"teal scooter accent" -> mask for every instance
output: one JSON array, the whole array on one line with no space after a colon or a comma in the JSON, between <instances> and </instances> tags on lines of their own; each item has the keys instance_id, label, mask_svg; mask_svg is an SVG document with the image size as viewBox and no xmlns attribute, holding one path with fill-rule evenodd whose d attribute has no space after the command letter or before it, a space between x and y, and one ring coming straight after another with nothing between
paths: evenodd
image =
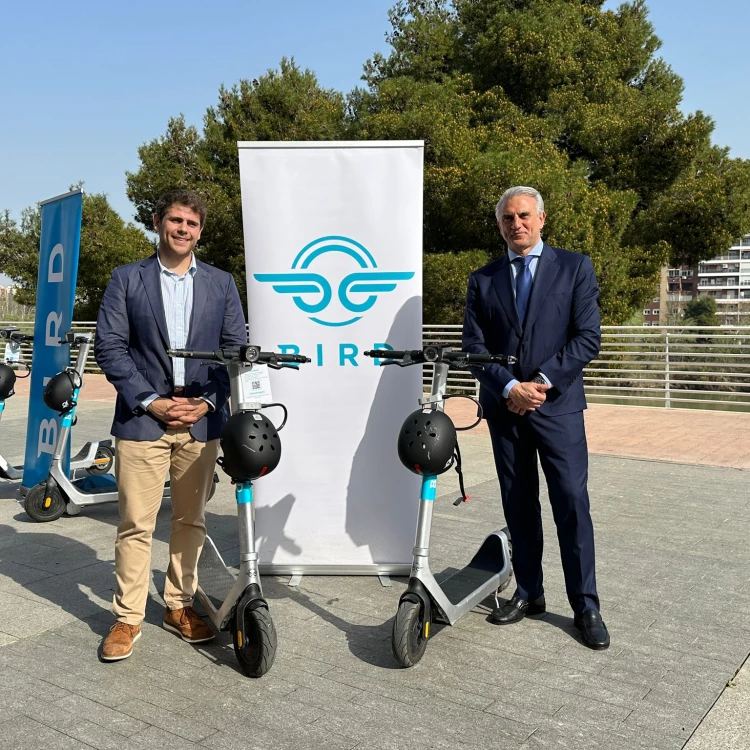
<instances>
[{"instance_id":1,"label":"teal scooter accent","mask_svg":"<svg viewBox=\"0 0 750 750\"><path fill-rule=\"evenodd\" d=\"M234 477L239 531L240 567L236 576L224 561L211 538L207 534L198 564L198 584L196 595L216 628L221 631L231 631L235 655L244 673L249 677L259 677L269 671L275 658L277 645L276 633L267 602L263 595L259 570L259 557L256 547L253 493L253 482ZM259 347L247 345L229 347L211 351L180 350L168 349L169 356L201 359L211 363L220 363L227 367L230 380L231 403L233 415L243 412L257 412L261 409L276 406L284 409L284 419L275 432L280 432L286 423L287 411L283 404L263 404L246 400L242 389L242 374L256 363L264 364L273 369L289 368L298 369L299 364L311 362L309 358L299 355L262 352Z\"/></svg>"},{"instance_id":2,"label":"teal scooter accent","mask_svg":"<svg viewBox=\"0 0 750 750\"><path fill-rule=\"evenodd\" d=\"M426 649L432 621L451 625L491 594L495 595L509 585L512 575L510 537L507 528L488 534L470 562L462 569L438 583L431 572L429 562L431 525L438 478L434 475L423 475L412 567L408 587L400 598L392 633L392 652L401 667L410 667L420 661ZM489 354L474 354L437 346L428 346L421 350L399 351L384 349L363 352L367 356L382 360L381 366L391 365L406 366L430 364L434 366L431 395L418 401L424 409L443 411L447 385L449 369L466 369L495 363L504 365L516 362L515 357ZM458 506L469 497L463 492L463 479L459 469L462 496L453 503ZM481 408L473 397L463 396L477 403L479 417L474 425L459 430L474 427L481 419ZM455 464L460 470L460 458Z\"/></svg>"}]
</instances>

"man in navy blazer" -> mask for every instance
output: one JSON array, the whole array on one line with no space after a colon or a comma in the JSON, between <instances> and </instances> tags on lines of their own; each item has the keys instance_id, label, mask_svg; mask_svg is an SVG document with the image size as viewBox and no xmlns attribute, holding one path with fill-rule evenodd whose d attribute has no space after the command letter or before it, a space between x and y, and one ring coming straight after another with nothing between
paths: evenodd
<instances>
[{"instance_id":1,"label":"man in navy blazer","mask_svg":"<svg viewBox=\"0 0 750 750\"><path fill-rule=\"evenodd\" d=\"M115 547L116 591L112 607L117 621L102 644L100 655L105 662L128 658L140 633L148 594L152 537L167 471L171 480L172 518L170 536L170 559L163 596L167 607L163 626L193 644L213 639L213 631L191 608L197 584L197 563L205 538L204 506L211 486L222 427L229 415L229 382L225 368L196 360L168 357L168 348L208 350L246 343L245 319L233 276L197 260L193 252L205 224L206 207L196 193L176 189L158 199L153 224L160 237L156 255L115 269L104 294L96 326L95 359L118 393L112 433L116 438L116 472L121 520Z\"/></svg>"},{"instance_id":2,"label":"man in navy blazer","mask_svg":"<svg viewBox=\"0 0 750 750\"><path fill-rule=\"evenodd\" d=\"M609 647L610 638L601 616L596 586L594 540L587 487L588 457L583 416L586 407L581 370L598 355L601 343L598 288L592 264L588 256L549 246L540 239L546 217L541 195L533 188L518 186L505 191L495 209L499 229L508 246L508 254L473 273L469 279L463 330L463 349L470 352L515 355L517 364L506 367L494 364L474 372L480 383L480 399L490 432L506 520L513 543L513 563L517 586L513 599L492 611L491 623L508 624L546 611L542 570L543 543L537 455L544 471L558 537L568 598L584 643L595 650Z\"/></svg>"}]
</instances>

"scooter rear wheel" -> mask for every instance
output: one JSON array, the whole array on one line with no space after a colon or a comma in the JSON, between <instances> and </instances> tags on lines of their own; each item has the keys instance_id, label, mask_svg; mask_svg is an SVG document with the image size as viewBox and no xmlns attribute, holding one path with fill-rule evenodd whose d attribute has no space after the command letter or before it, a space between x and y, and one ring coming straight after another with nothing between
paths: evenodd
<instances>
[{"instance_id":1,"label":"scooter rear wheel","mask_svg":"<svg viewBox=\"0 0 750 750\"><path fill-rule=\"evenodd\" d=\"M114 462L114 451L110 448L106 446L100 446L97 450L95 456L95 463L86 470L90 475L107 473L111 468Z\"/></svg>"},{"instance_id":2,"label":"scooter rear wheel","mask_svg":"<svg viewBox=\"0 0 750 750\"><path fill-rule=\"evenodd\" d=\"M429 624L425 619L425 609L420 603L405 600L400 602L394 623L392 635L392 648L394 656L401 666L410 667L418 663L421 659L426 649L429 632Z\"/></svg>"},{"instance_id":3,"label":"scooter rear wheel","mask_svg":"<svg viewBox=\"0 0 750 750\"><path fill-rule=\"evenodd\" d=\"M66 501L62 493L58 487L53 487L48 495L46 492L46 483L41 483L30 489L26 495L24 501L24 510L34 521L41 522L50 522L59 519L65 511L66 505Z\"/></svg>"},{"instance_id":4,"label":"scooter rear wheel","mask_svg":"<svg viewBox=\"0 0 750 750\"><path fill-rule=\"evenodd\" d=\"M236 620L232 623L232 633L235 655L244 673L249 677L257 678L262 676L269 671L274 661L277 647L277 637L274 624L268 610L263 605L253 609L246 607L244 611L244 621L245 638L243 642Z\"/></svg>"}]
</instances>

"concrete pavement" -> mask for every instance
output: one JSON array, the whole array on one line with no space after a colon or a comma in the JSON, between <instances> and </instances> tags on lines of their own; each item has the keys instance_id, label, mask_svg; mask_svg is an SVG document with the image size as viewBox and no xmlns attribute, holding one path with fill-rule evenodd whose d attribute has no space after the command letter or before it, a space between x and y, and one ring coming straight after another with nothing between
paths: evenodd
<instances>
[{"instance_id":1,"label":"concrete pavement","mask_svg":"<svg viewBox=\"0 0 750 750\"><path fill-rule=\"evenodd\" d=\"M151 593L143 635L131 660L105 665L96 659L96 646L111 623L115 506L100 506L50 524L33 524L13 500L14 486L0 483L0 748L283 748L310 747L379 750L408 747L536 750L572 748L663 749L748 746L742 721L748 698L741 671L736 687L725 688L750 653L750 554L745 537L750 515L747 470L699 464L693 444L727 438L724 415L718 415L710 435L685 428L669 444L683 444L684 463L661 462L652 441L662 416L658 409L625 409L636 421L608 431L596 426L619 418L611 407L595 407L587 414L590 448L614 449L641 429L632 426L645 414L649 432L627 449L644 452L649 460L593 454L590 485L597 540L599 590L614 645L605 653L586 650L572 626L548 504L543 498L546 535L545 582L549 613L503 629L487 624L488 601L451 627L437 628L421 664L410 670L398 670L390 652L390 629L404 579L387 589L371 578L307 576L295 590L278 577L263 580L279 636L278 660L269 674L253 682L238 674L229 640L223 633L214 644L193 648L161 629L161 589L166 569L169 510L163 507L156 530ZM471 502L454 509L455 474L441 477L433 531L433 569L444 574L464 564L486 532L504 525L487 436L478 431L460 436ZM229 559L237 551L235 505L230 485L223 480L208 509L209 533ZM99 401L90 375L74 443L104 437L112 410L104 385ZM0 452L21 460L27 399L20 395L10 400L0 428ZM739 424L732 429L732 441L743 441L750 432Z\"/></svg>"}]
</instances>

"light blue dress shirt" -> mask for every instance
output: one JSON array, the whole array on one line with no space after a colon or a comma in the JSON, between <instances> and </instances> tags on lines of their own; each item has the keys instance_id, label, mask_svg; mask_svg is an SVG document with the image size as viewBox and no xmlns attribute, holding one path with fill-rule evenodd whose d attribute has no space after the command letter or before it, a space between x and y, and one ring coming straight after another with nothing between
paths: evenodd
<instances>
[{"instance_id":1,"label":"light blue dress shirt","mask_svg":"<svg viewBox=\"0 0 750 750\"><path fill-rule=\"evenodd\" d=\"M516 289L516 277L519 270L518 265L513 261L524 256L514 252L508 248L508 253L511 277L511 284L515 299ZM532 249L528 255L533 257L529 264L529 268L533 281L541 254L543 249L543 242L541 239ZM516 378L508 382L503 392L503 398L508 398L510 391L519 382ZM552 385L548 378L541 372L539 373L548 385Z\"/></svg>"},{"instance_id":2,"label":"light blue dress shirt","mask_svg":"<svg viewBox=\"0 0 750 750\"><path fill-rule=\"evenodd\" d=\"M157 253L162 301L170 344L170 348L176 349L185 348L189 332L193 306L193 281L197 268L195 256L191 256L191 262L187 272L181 276L174 272L167 269L161 262ZM185 385L185 358L172 357L175 388ZM145 410L159 395L154 394L143 400L142 405ZM200 397L206 401L210 409L214 409L213 403L205 397Z\"/></svg>"},{"instance_id":3,"label":"light blue dress shirt","mask_svg":"<svg viewBox=\"0 0 750 750\"><path fill-rule=\"evenodd\" d=\"M197 266L194 255L191 259L191 263L186 273L181 276L163 266L157 254L160 276L162 300L171 349L180 349L185 347L189 330L193 304L193 278L197 270ZM172 358L175 387L185 386L185 358Z\"/></svg>"}]
</instances>

